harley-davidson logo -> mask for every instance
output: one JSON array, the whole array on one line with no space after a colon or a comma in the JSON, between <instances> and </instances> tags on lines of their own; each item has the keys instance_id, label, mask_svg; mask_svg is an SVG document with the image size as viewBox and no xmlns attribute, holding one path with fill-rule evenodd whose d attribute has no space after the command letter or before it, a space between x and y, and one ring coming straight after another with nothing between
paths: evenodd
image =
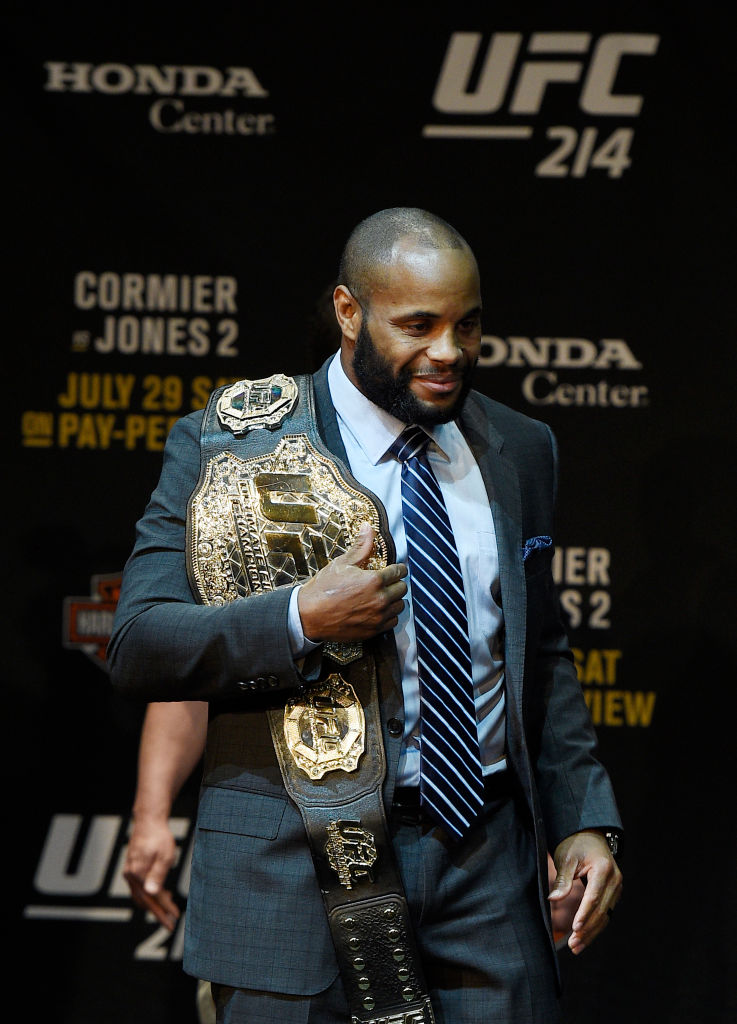
<instances>
[{"instance_id":1,"label":"harley-davidson logo","mask_svg":"<svg viewBox=\"0 0 737 1024\"><path fill-rule=\"evenodd\" d=\"M76 649L81 650L102 669L107 671L106 650L110 637L113 619L119 596L122 578L122 573L92 575L91 580L91 594L86 597L73 596L65 598L63 608L64 621L63 634L63 646L68 649Z\"/></svg>"}]
</instances>

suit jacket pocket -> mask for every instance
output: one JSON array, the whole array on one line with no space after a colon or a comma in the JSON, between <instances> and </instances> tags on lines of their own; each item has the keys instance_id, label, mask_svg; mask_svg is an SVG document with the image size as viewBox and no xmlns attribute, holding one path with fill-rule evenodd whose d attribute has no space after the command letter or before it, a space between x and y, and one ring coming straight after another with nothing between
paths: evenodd
<instances>
[{"instance_id":1,"label":"suit jacket pocket","mask_svg":"<svg viewBox=\"0 0 737 1024\"><path fill-rule=\"evenodd\" d=\"M192 862L183 965L187 973L230 986L298 995L315 994L332 984L338 972L332 941L299 809L278 795L217 786L202 787Z\"/></svg>"},{"instance_id":2,"label":"suit jacket pocket","mask_svg":"<svg viewBox=\"0 0 737 1024\"><path fill-rule=\"evenodd\" d=\"M203 788L200 797L197 822L199 828L205 830L272 840L276 838L286 809L286 801L277 797L235 789L209 786Z\"/></svg>"}]
</instances>

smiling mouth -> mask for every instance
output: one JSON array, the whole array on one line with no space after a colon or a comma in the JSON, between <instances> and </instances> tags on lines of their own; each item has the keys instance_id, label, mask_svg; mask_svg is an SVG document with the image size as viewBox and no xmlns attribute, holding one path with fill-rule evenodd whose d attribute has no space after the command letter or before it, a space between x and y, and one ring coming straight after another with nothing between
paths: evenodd
<instances>
[{"instance_id":1,"label":"smiling mouth","mask_svg":"<svg viewBox=\"0 0 737 1024\"><path fill-rule=\"evenodd\" d=\"M461 383L463 379L462 375L458 374L416 374L413 378L414 381L434 392L439 394L451 392L457 388Z\"/></svg>"}]
</instances>

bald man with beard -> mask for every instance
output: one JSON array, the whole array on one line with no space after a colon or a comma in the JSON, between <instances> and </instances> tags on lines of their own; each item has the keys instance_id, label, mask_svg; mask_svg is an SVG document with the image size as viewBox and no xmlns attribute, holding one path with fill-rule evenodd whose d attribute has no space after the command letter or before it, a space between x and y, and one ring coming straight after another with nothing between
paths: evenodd
<instances>
[{"instance_id":1,"label":"bald man with beard","mask_svg":"<svg viewBox=\"0 0 737 1024\"><path fill-rule=\"evenodd\" d=\"M557 449L550 428L471 390L481 339L481 293L477 263L467 241L447 222L424 210L397 207L374 214L356 226L344 247L334 299L341 349L302 387L303 397L278 430L300 423L344 475L375 502L389 556L377 564L377 529L364 524L341 554L290 584L208 607L195 593L187 567L187 508L200 479L201 446L236 450L240 459L265 448L264 429L231 440L232 419L215 412L228 397L219 392L205 411L183 418L171 433L158 486L138 527L136 544L126 569L109 651L112 683L123 692L146 701L207 701L209 722L187 917L184 969L211 982L219 1021L229 1023L371 1020L551 1024L559 1019L559 984L548 902L567 899L576 878L587 884L567 945L578 955L603 930L622 890L615 856L622 828L609 780L597 758L595 737L561 621L551 573ZM426 988L421 1009L384 1008L370 995L357 1005L353 993L355 980L330 919L323 860L303 805L293 789L268 723L269 715L326 681L333 645L357 645L376 671L381 751L364 752L358 772L370 770L372 756L383 765L380 790L388 837L376 864L361 873L367 893L374 878L396 871L399 898L408 915L407 949ZM405 528L401 466L395 442L407 427L418 428L448 520L462 581L470 662L468 685L473 717L472 758L480 774L479 806L455 827L451 795L462 788L451 764L459 740L451 735L445 778L431 777L423 751L434 745L428 720L428 685L419 620L420 584ZM353 964L371 990L371 941ZM549 894L547 852L551 850L558 876Z\"/></svg>"}]
</instances>

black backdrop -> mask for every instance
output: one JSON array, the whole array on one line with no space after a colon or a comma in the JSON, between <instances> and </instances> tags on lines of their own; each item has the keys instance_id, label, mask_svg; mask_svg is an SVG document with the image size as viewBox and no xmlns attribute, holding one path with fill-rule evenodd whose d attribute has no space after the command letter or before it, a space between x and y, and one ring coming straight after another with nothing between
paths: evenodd
<instances>
[{"instance_id":1,"label":"black backdrop","mask_svg":"<svg viewBox=\"0 0 737 1024\"><path fill-rule=\"evenodd\" d=\"M628 831L625 896L611 928L582 959L560 954L572 1022L730 1021L735 1018L734 682L735 678L735 387L732 74L734 39L714 4L702 3L677 16L669 5L646 4L450 5L388 11L210 5L189 16L132 3L113 18L101 10L6 14L6 170L5 211L12 229L6 255L5 403L8 414L4 546L7 553L4 661L10 785L6 789L13 962L7 982L21 998L41 1001L56 1022L194 1021L193 983L181 973L181 932L169 938L131 907L120 871L129 821L142 710L111 695L104 663L105 641L134 524L155 482L170 419L203 404L209 386L226 379L306 370L323 350L322 305L344 238L359 218L388 205L423 205L455 223L475 249L482 270L485 338L477 385L488 393L551 424L561 444L562 466L556 569L582 679ZM192 781L174 808L182 855L171 881L184 905L195 786Z\"/></svg>"}]
</instances>

